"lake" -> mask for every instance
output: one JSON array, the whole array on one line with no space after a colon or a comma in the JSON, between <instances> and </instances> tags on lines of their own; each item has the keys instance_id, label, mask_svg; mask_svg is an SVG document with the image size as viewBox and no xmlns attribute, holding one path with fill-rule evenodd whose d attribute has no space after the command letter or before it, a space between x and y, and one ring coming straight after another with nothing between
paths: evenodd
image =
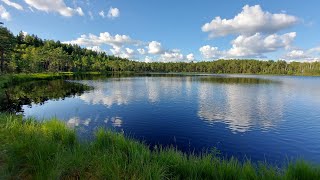
<instances>
[{"instance_id":1,"label":"lake","mask_svg":"<svg viewBox=\"0 0 320 180\"><path fill-rule=\"evenodd\" d=\"M74 128L83 139L91 139L94 131L99 127L109 128L145 142L152 147L159 144L165 146L172 145L187 153L198 153L212 150L214 146L221 152L221 156L228 157L235 156L241 160L247 158L255 161L265 161L278 164L291 159L301 158L320 164L320 77L259 76L249 75L167 75L155 74L119 77L115 76L77 77L65 81L61 80L30 82L12 87L8 92L12 93L3 104L3 108L10 108L22 113L27 117L31 116L41 120L47 118L56 117L65 121L69 127Z\"/></svg>"}]
</instances>

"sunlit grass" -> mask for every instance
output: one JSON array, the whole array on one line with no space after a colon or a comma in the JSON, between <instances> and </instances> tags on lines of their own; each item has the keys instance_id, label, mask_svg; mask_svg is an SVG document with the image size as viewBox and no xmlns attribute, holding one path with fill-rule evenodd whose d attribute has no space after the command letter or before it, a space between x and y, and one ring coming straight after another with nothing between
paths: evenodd
<instances>
[{"instance_id":1,"label":"sunlit grass","mask_svg":"<svg viewBox=\"0 0 320 180\"><path fill-rule=\"evenodd\" d=\"M21 116L5 114L0 114L0 179L116 179L291 179L320 179L320 167L311 165L301 160L294 163L290 163L282 169L262 163L255 164L249 161L241 162L234 158L228 159L223 159L218 157L213 153L208 153L200 155L187 155L173 148L163 148L159 147L152 151L145 145L132 139L126 137L122 134L113 132L100 128L95 133L95 139L91 142L80 142L74 130L70 129L62 122L56 119L41 122L37 122L31 119L23 120Z\"/></svg>"}]
</instances>

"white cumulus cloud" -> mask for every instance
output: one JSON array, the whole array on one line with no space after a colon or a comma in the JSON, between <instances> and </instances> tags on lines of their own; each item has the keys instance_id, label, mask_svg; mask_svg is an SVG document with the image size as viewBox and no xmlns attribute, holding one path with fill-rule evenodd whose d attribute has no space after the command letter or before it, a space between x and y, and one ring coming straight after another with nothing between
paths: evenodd
<instances>
[{"instance_id":1,"label":"white cumulus cloud","mask_svg":"<svg viewBox=\"0 0 320 180\"><path fill-rule=\"evenodd\" d=\"M113 55L118 56L120 56L122 52L122 51L121 47L114 46L112 49L109 50L111 51Z\"/></svg>"},{"instance_id":2,"label":"white cumulus cloud","mask_svg":"<svg viewBox=\"0 0 320 180\"><path fill-rule=\"evenodd\" d=\"M273 52L277 51L281 49L290 49L291 46L296 36L296 32L287 33L282 35L275 34L267 35L263 35L259 33L250 36L244 35L239 36L231 42L232 46L229 50L221 50L217 47L211 47L210 45L206 45L200 48L199 50L203 57L207 59L211 58L215 59L222 58L266 58L265 53Z\"/></svg>"},{"instance_id":3,"label":"white cumulus cloud","mask_svg":"<svg viewBox=\"0 0 320 180\"><path fill-rule=\"evenodd\" d=\"M153 60L150 56L146 56L144 61L148 63L153 62Z\"/></svg>"},{"instance_id":4,"label":"white cumulus cloud","mask_svg":"<svg viewBox=\"0 0 320 180\"><path fill-rule=\"evenodd\" d=\"M162 62L174 62L183 61L184 59L184 57L182 53L178 50L173 50L170 52L165 52L162 54L161 54L159 59L158 60Z\"/></svg>"},{"instance_id":5,"label":"white cumulus cloud","mask_svg":"<svg viewBox=\"0 0 320 180\"><path fill-rule=\"evenodd\" d=\"M22 31L23 35L26 36L28 35L28 32L24 31Z\"/></svg>"},{"instance_id":6,"label":"white cumulus cloud","mask_svg":"<svg viewBox=\"0 0 320 180\"><path fill-rule=\"evenodd\" d=\"M99 12L99 15L103 18L105 18L105 12L103 10Z\"/></svg>"},{"instance_id":7,"label":"white cumulus cloud","mask_svg":"<svg viewBox=\"0 0 320 180\"><path fill-rule=\"evenodd\" d=\"M289 52L288 52L285 57L286 59L293 60L308 58L310 56L307 56L305 52L302 50L293 50Z\"/></svg>"},{"instance_id":8,"label":"white cumulus cloud","mask_svg":"<svg viewBox=\"0 0 320 180\"><path fill-rule=\"evenodd\" d=\"M320 46L318 47L312 48L307 51L310 53L317 53L315 54L320 55Z\"/></svg>"},{"instance_id":9,"label":"white cumulus cloud","mask_svg":"<svg viewBox=\"0 0 320 180\"><path fill-rule=\"evenodd\" d=\"M208 32L210 37L225 36L230 34L234 34L238 35L240 34L251 35L259 32L261 33L272 34L289 27L297 23L298 22L298 18L294 16L283 13L279 13L273 14L267 11L263 11L260 5L251 6L247 5L243 7L242 12L238 14L232 19L221 19L221 17L215 17L212 21L207 23L202 26L202 32Z\"/></svg>"},{"instance_id":10,"label":"white cumulus cloud","mask_svg":"<svg viewBox=\"0 0 320 180\"><path fill-rule=\"evenodd\" d=\"M63 43L70 44L76 44L82 46L94 46L109 45L115 47L120 47L126 45L137 45L141 43L140 41L132 39L129 36L125 35L121 35L117 34L113 36L108 32L103 32L105 33L100 33L99 36L92 34L85 35L85 34L74 40L68 41L63 42Z\"/></svg>"},{"instance_id":11,"label":"white cumulus cloud","mask_svg":"<svg viewBox=\"0 0 320 180\"><path fill-rule=\"evenodd\" d=\"M252 57L259 58L264 56L263 53L273 52L283 48L288 49L291 45L296 36L296 32L290 32L292 33L288 33L281 35L274 34L266 36L262 35L259 33L257 33L251 36L239 35L236 39L232 41L232 48L227 52L227 56L232 57Z\"/></svg>"},{"instance_id":12,"label":"white cumulus cloud","mask_svg":"<svg viewBox=\"0 0 320 180\"><path fill-rule=\"evenodd\" d=\"M79 10L79 7L74 9L70 7L69 7L65 4L64 0L24 0L27 4L31 6L31 7L41 11L50 12L56 12L63 16L70 17L74 15L75 14L77 14L81 16L84 15L81 8Z\"/></svg>"},{"instance_id":13,"label":"white cumulus cloud","mask_svg":"<svg viewBox=\"0 0 320 180\"><path fill-rule=\"evenodd\" d=\"M1 1L9 6L13 7L19 10L23 10L23 8L20 4L13 2L10 0L1 0Z\"/></svg>"},{"instance_id":14,"label":"white cumulus cloud","mask_svg":"<svg viewBox=\"0 0 320 180\"><path fill-rule=\"evenodd\" d=\"M129 54L134 54L134 50L129 48L126 48L126 52Z\"/></svg>"},{"instance_id":15,"label":"white cumulus cloud","mask_svg":"<svg viewBox=\"0 0 320 180\"><path fill-rule=\"evenodd\" d=\"M111 51L113 55L123 58L132 59L130 58L135 58L136 53L133 49L129 48L122 49L121 47L114 47L111 49L109 50Z\"/></svg>"},{"instance_id":16,"label":"white cumulus cloud","mask_svg":"<svg viewBox=\"0 0 320 180\"><path fill-rule=\"evenodd\" d=\"M82 8L79 7L74 10L79 14L77 15L84 16L84 12L83 12Z\"/></svg>"},{"instance_id":17,"label":"white cumulus cloud","mask_svg":"<svg viewBox=\"0 0 320 180\"><path fill-rule=\"evenodd\" d=\"M9 21L11 18L11 16L9 12L1 5L0 6L0 18L4 20Z\"/></svg>"},{"instance_id":18,"label":"white cumulus cloud","mask_svg":"<svg viewBox=\"0 0 320 180\"><path fill-rule=\"evenodd\" d=\"M161 43L156 41L151 41L148 46L147 49L148 47L148 53L151 54L161 54L163 51Z\"/></svg>"},{"instance_id":19,"label":"white cumulus cloud","mask_svg":"<svg viewBox=\"0 0 320 180\"><path fill-rule=\"evenodd\" d=\"M120 34L112 35L107 32L105 32L98 35L91 34L84 34L74 40L62 42L68 44L76 44L98 52L104 51L100 48L106 45L113 47L109 51L114 55L120 57L130 59L137 59L142 58L142 59L146 58L146 55L150 55L147 59L148 63L152 60L156 61L169 62L186 61L190 61L194 60L194 55L190 54L187 56L183 55L180 50L176 49L169 50L165 50L160 42L152 41L148 43L138 40L133 39L127 35L118 35ZM136 49L132 49L132 46L136 46Z\"/></svg>"},{"instance_id":20,"label":"white cumulus cloud","mask_svg":"<svg viewBox=\"0 0 320 180\"><path fill-rule=\"evenodd\" d=\"M219 47L212 47L209 45L204 45L206 46L202 46L199 50L203 57L207 59L212 58L217 58L221 56L222 54L222 52L217 48Z\"/></svg>"},{"instance_id":21,"label":"white cumulus cloud","mask_svg":"<svg viewBox=\"0 0 320 180\"><path fill-rule=\"evenodd\" d=\"M120 10L117 8L110 7L109 12L108 10L108 15L107 16L112 19L120 16Z\"/></svg>"},{"instance_id":22,"label":"white cumulus cloud","mask_svg":"<svg viewBox=\"0 0 320 180\"><path fill-rule=\"evenodd\" d=\"M85 48L87 48L87 49L98 52L103 52L103 50L99 47L101 46L90 46Z\"/></svg>"},{"instance_id":23,"label":"white cumulus cloud","mask_svg":"<svg viewBox=\"0 0 320 180\"><path fill-rule=\"evenodd\" d=\"M188 61L192 61L195 60L194 54L192 53L191 53L186 56L186 57Z\"/></svg>"},{"instance_id":24,"label":"white cumulus cloud","mask_svg":"<svg viewBox=\"0 0 320 180\"><path fill-rule=\"evenodd\" d=\"M282 59L290 61L298 61L309 62L320 61L320 47L317 47L306 50L304 50L298 49L292 50L286 53L282 58Z\"/></svg>"},{"instance_id":25,"label":"white cumulus cloud","mask_svg":"<svg viewBox=\"0 0 320 180\"><path fill-rule=\"evenodd\" d=\"M141 48L138 48L137 51L142 55L146 54L146 53L145 49Z\"/></svg>"}]
</instances>

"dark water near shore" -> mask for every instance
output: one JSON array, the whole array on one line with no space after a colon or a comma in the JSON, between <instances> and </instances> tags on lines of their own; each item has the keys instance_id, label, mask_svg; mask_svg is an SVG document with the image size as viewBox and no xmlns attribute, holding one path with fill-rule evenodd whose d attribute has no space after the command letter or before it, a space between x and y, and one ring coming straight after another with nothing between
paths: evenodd
<instances>
[{"instance_id":1,"label":"dark water near shore","mask_svg":"<svg viewBox=\"0 0 320 180\"><path fill-rule=\"evenodd\" d=\"M152 76L117 77L110 77L80 78L64 81L60 80L48 81L31 85L27 83L16 86L10 92L15 95L15 104L19 105L18 111L23 111L24 116L33 116L40 120L54 116L67 122L68 126L75 127L83 138L90 137L95 129L99 126L115 129L153 146L156 144L173 145L186 152L198 152L215 147L220 150L223 156L235 156L241 159L247 157L255 161L262 161L266 160L273 163L280 163L288 159L300 157L312 162L320 163L320 77L255 76L235 75L229 75L217 76L213 75L191 76ZM25 98L23 102L19 101L21 97ZM31 93L32 97L28 99Z\"/></svg>"}]
</instances>

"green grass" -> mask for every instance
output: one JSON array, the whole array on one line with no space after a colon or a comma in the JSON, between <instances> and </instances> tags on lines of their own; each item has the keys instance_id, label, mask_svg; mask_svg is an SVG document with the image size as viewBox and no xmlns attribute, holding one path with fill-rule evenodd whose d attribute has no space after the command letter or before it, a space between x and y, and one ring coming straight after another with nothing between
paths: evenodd
<instances>
[{"instance_id":1,"label":"green grass","mask_svg":"<svg viewBox=\"0 0 320 180\"><path fill-rule=\"evenodd\" d=\"M311 165L303 161L292 162L282 169L276 167L270 166L265 163L255 164L249 161L241 162L234 158L228 160L219 158L212 154L204 154L199 156L191 155L187 155L173 148L163 148L159 147L152 151L145 144L126 137L122 134L100 129L95 132L95 139L90 142L80 142L76 135L75 131L66 127L64 123L56 119L41 122L37 122L31 119L23 120L21 116L6 114L0 114L0 179L289 179L320 179L320 167Z\"/></svg>"}]
</instances>

